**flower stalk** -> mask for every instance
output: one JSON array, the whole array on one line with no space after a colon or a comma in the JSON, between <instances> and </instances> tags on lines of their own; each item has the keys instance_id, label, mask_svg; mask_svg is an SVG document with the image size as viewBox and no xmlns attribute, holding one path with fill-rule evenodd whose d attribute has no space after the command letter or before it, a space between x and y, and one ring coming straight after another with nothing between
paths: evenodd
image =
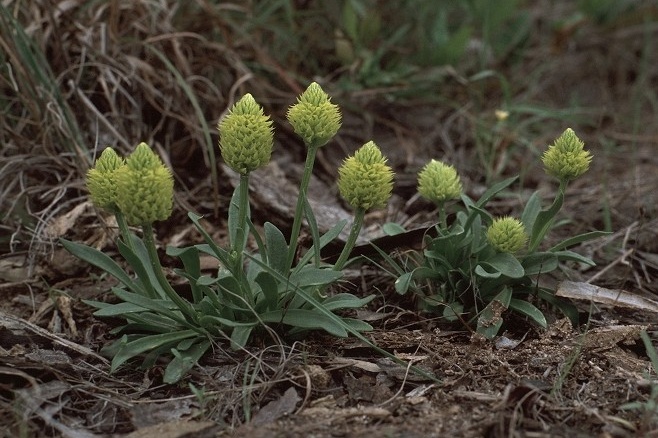
<instances>
[{"instance_id":1,"label":"flower stalk","mask_svg":"<svg viewBox=\"0 0 658 438\"><path fill-rule=\"evenodd\" d=\"M366 210L362 208L357 208L354 213L354 218L348 238L338 258L333 267L333 269L339 271L343 269L354 247L363 224Z\"/></svg>"},{"instance_id":2,"label":"flower stalk","mask_svg":"<svg viewBox=\"0 0 658 438\"><path fill-rule=\"evenodd\" d=\"M300 185L290 237L286 264L287 270L291 269L297 252L298 240L304 215L304 204L307 200L307 192L318 148L324 145L334 137L340 128L341 124L341 115L338 106L332 103L329 96L323 91L319 84L313 82L299 97L297 102L288 109L287 117L294 130L303 140L307 148L307 152L302 179Z\"/></svg>"},{"instance_id":3,"label":"flower stalk","mask_svg":"<svg viewBox=\"0 0 658 438\"><path fill-rule=\"evenodd\" d=\"M142 225L144 243L147 250L151 267L159 284L169 299L179 308L190 328L200 333L204 333L203 329L201 328L196 320L196 315L190 303L185 300L174 290L165 276L163 268L160 262L155 243L153 226L149 222Z\"/></svg>"},{"instance_id":4,"label":"flower stalk","mask_svg":"<svg viewBox=\"0 0 658 438\"><path fill-rule=\"evenodd\" d=\"M290 270L294 262L294 260L297 250L299 236L304 215L304 202L307 202L307 194L318 146L308 147L302 178L299 188L299 192L289 241L289 248L286 261L286 271Z\"/></svg>"}]
</instances>

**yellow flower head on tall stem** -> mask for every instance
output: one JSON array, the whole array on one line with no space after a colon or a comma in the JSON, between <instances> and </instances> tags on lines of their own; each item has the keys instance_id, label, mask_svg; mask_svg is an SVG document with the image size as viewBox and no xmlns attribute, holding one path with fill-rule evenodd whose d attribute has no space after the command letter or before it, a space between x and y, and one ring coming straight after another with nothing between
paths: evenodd
<instances>
[{"instance_id":1,"label":"yellow flower head on tall stem","mask_svg":"<svg viewBox=\"0 0 658 438\"><path fill-rule=\"evenodd\" d=\"M227 165L240 174L245 175L258 168L267 164L270 160L273 147L273 131L271 118L265 115L262 108L250 94L246 94L231 108L228 114L218 123L218 130L220 135L219 146L222 156Z\"/></svg>"},{"instance_id":2,"label":"yellow flower head on tall stem","mask_svg":"<svg viewBox=\"0 0 658 438\"><path fill-rule=\"evenodd\" d=\"M459 199L462 192L462 184L455 168L436 160L430 160L418 174L418 191L422 197L436 204L441 204L449 200Z\"/></svg>"},{"instance_id":3,"label":"yellow flower head on tall stem","mask_svg":"<svg viewBox=\"0 0 658 438\"><path fill-rule=\"evenodd\" d=\"M386 205L392 192L394 174L387 161L375 143L370 141L357 150L353 156L347 158L339 169L338 187L341 195L353 208L366 210L373 208L380 208Z\"/></svg>"},{"instance_id":4,"label":"yellow flower head on tall stem","mask_svg":"<svg viewBox=\"0 0 658 438\"><path fill-rule=\"evenodd\" d=\"M528 236L522 223L517 219L510 217L502 217L494 220L492 224L487 230L487 239L492 246L498 251L508 253L514 253L519 251L525 247L528 240Z\"/></svg>"},{"instance_id":5,"label":"yellow flower head on tall stem","mask_svg":"<svg viewBox=\"0 0 658 438\"><path fill-rule=\"evenodd\" d=\"M579 139L571 128L567 128L545 152L542 157L546 172L557 178L562 182L567 182L577 178L586 172L589 168L592 157L591 152L584 150L584 142Z\"/></svg>"},{"instance_id":6,"label":"yellow flower head on tall stem","mask_svg":"<svg viewBox=\"0 0 658 438\"><path fill-rule=\"evenodd\" d=\"M319 147L325 145L338 131L341 125L341 114L337 105L331 103L330 98L322 89L319 84L313 82L309 86L298 98L297 103L290 107L287 114L288 120L292 126L296 134L300 136L308 147Z\"/></svg>"},{"instance_id":7,"label":"yellow flower head on tall stem","mask_svg":"<svg viewBox=\"0 0 658 438\"><path fill-rule=\"evenodd\" d=\"M173 206L173 177L171 172L146 143L140 143L135 150L126 160L126 165L120 168L116 173L117 189L117 205L126 218L128 223L139 226L166 219L170 216Z\"/></svg>"},{"instance_id":8,"label":"yellow flower head on tall stem","mask_svg":"<svg viewBox=\"0 0 658 438\"><path fill-rule=\"evenodd\" d=\"M109 147L104 150L96 161L95 166L88 171L86 177L86 182L90 197L94 205L100 208L112 211L116 210L117 193L116 174L117 170L125 165L125 160L118 155L112 148Z\"/></svg>"}]
</instances>

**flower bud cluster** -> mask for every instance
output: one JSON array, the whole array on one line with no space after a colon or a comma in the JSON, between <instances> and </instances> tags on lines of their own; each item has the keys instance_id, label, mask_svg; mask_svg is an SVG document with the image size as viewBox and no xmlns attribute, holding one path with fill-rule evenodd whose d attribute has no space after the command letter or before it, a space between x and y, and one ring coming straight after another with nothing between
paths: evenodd
<instances>
[{"instance_id":1,"label":"flower bud cluster","mask_svg":"<svg viewBox=\"0 0 658 438\"><path fill-rule=\"evenodd\" d=\"M288 120L293 127L296 134L300 136L308 147L319 147L325 145L338 131L341 125L341 114L337 105L331 103L330 98L317 83L313 82L302 94L298 99L297 103L289 108L287 115Z\"/></svg>"},{"instance_id":2,"label":"flower bud cluster","mask_svg":"<svg viewBox=\"0 0 658 438\"><path fill-rule=\"evenodd\" d=\"M418 174L418 191L423 197L436 204L440 204L450 200L459 199L462 192L462 184L458 175L454 167L435 160L430 160Z\"/></svg>"},{"instance_id":3,"label":"flower bud cluster","mask_svg":"<svg viewBox=\"0 0 658 438\"><path fill-rule=\"evenodd\" d=\"M117 207L117 189L115 181L116 171L120 168L125 165L125 160L116 154L112 148L109 147L103 150L94 167L87 172L87 187L89 191L92 202L99 208L111 211L116 211Z\"/></svg>"},{"instance_id":4,"label":"flower bud cluster","mask_svg":"<svg viewBox=\"0 0 658 438\"><path fill-rule=\"evenodd\" d=\"M87 184L92 202L97 206L115 212L119 211L124 214L128 223L135 225L149 224L159 220L165 220L170 216L173 205L173 177L170 171L146 143L141 143L126 160L118 156L114 150L110 148L105 149L97 161L95 167L90 170L87 175Z\"/></svg>"},{"instance_id":5,"label":"flower bud cluster","mask_svg":"<svg viewBox=\"0 0 658 438\"><path fill-rule=\"evenodd\" d=\"M547 173L565 182L573 180L585 173L589 168L592 157L589 151L584 150L584 143L579 139L571 128L567 128L544 153L542 159Z\"/></svg>"},{"instance_id":6,"label":"flower bud cluster","mask_svg":"<svg viewBox=\"0 0 658 438\"><path fill-rule=\"evenodd\" d=\"M523 225L518 219L510 217L502 217L494 220L492 224L487 230L487 239L492 246L498 251L508 253L514 253L519 251L524 248L528 240L528 236Z\"/></svg>"},{"instance_id":7,"label":"flower bud cluster","mask_svg":"<svg viewBox=\"0 0 658 438\"><path fill-rule=\"evenodd\" d=\"M367 210L373 208L380 208L386 205L392 192L394 174L387 161L375 143L370 141L357 150L353 156L346 158L339 170L338 187L341 195L353 208Z\"/></svg>"},{"instance_id":8,"label":"flower bud cluster","mask_svg":"<svg viewBox=\"0 0 658 438\"><path fill-rule=\"evenodd\" d=\"M265 115L262 108L250 94L246 94L232 107L228 114L218 125L220 137L219 144L220 151L227 165L240 174L245 175L269 162L273 147L273 131L271 118Z\"/></svg>"}]
</instances>

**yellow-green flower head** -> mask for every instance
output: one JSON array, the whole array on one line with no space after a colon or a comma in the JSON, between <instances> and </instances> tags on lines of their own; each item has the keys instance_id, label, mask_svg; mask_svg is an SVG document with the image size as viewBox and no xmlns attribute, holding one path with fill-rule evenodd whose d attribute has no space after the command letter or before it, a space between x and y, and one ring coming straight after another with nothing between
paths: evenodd
<instances>
[{"instance_id":1,"label":"yellow-green flower head","mask_svg":"<svg viewBox=\"0 0 658 438\"><path fill-rule=\"evenodd\" d=\"M341 125L341 114L338 106L330 102L330 98L317 83L313 82L298 98L298 102L289 108L287 115L288 120L297 134L302 138L308 147L320 147L327 143L338 131Z\"/></svg>"},{"instance_id":2,"label":"yellow-green flower head","mask_svg":"<svg viewBox=\"0 0 658 438\"><path fill-rule=\"evenodd\" d=\"M584 143L579 139L571 128L567 128L545 152L542 157L546 172L562 181L569 181L574 179L585 173L589 168L592 157L589 151L584 150Z\"/></svg>"},{"instance_id":3,"label":"yellow-green flower head","mask_svg":"<svg viewBox=\"0 0 658 438\"><path fill-rule=\"evenodd\" d=\"M373 208L380 208L386 205L392 193L394 172L387 164L387 160L374 142L370 141L357 150L353 156L346 158L339 170L338 187L341 195L353 208L367 210Z\"/></svg>"},{"instance_id":4,"label":"yellow-green flower head","mask_svg":"<svg viewBox=\"0 0 658 438\"><path fill-rule=\"evenodd\" d=\"M265 115L262 108L254 99L251 94L245 94L230 110L227 116L219 122L218 127L220 136L219 143L220 151L226 164L239 173L244 175L266 164L270 161L273 145L273 131L271 118Z\"/></svg>"},{"instance_id":5,"label":"yellow-green flower head","mask_svg":"<svg viewBox=\"0 0 658 438\"><path fill-rule=\"evenodd\" d=\"M170 171L146 143L140 143L135 150L126 160L126 165L116 171L117 193L117 205L130 224L135 225L149 224L159 220L165 220L170 216L173 205L173 177Z\"/></svg>"},{"instance_id":6,"label":"yellow-green flower head","mask_svg":"<svg viewBox=\"0 0 658 438\"><path fill-rule=\"evenodd\" d=\"M528 240L524 225L517 219L510 217L504 217L495 219L487 231L487 239L492 246L497 250L501 252L514 253L524 248Z\"/></svg>"},{"instance_id":7,"label":"yellow-green flower head","mask_svg":"<svg viewBox=\"0 0 658 438\"><path fill-rule=\"evenodd\" d=\"M434 203L439 204L451 200L460 198L462 191L462 184L458 175L454 167L433 159L418 173L418 191L420 195Z\"/></svg>"},{"instance_id":8,"label":"yellow-green flower head","mask_svg":"<svg viewBox=\"0 0 658 438\"><path fill-rule=\"evenodd\" d=\"M117 170L125 165L125 161L111 148L109 147L104 150L96 161L95 166L88 171L86 177L86 182L93 204L100 208L106 209L112 211L116 209L116 202L117 190L115 176Z\"/></svg>"}]
</instances>

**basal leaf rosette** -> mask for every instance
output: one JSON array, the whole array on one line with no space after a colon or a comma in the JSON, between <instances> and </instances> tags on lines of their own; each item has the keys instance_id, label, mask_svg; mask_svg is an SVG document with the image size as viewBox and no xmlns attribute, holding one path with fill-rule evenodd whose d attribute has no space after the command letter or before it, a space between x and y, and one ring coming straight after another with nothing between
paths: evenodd
<instances>
[{"instance_id":1,"label":"basal leaf rosette","mask_svg":"<svg viewBox=\"0 0 658 438\"><path fill-rule=\"evenodd\" d=\"M418 191L422 197L436 204L441 204L447 201L460 198L463 188L458 174L454 167L433 159L418 173Z\"/></svg>"},{"instance_id":2,"label":"basal leaf rosette","mask_svg":"<svg viewBox=\"0 0 658 438\"><path fill-rule=\"evenodd\" d=\"M542 157L546 172L563 182L567 182L576 179L588 170L592 157L591 152L584 150L584 142L579 139L571 128L567 128L545 152Z\"/></svg>"},{"instance_id":3,"label":"basal leaf rosette","mask_svg":"<svg viewBox=\"0 0 658 438\"><path fill-rule=\"evenodd\" d=\"M116 178L116 171L120 168L125 165L125 160L116 153L112 148L109 147L104 150L96 161L95 166L88 171L86 177L86 182L90 197L94 205L100 208L112 211L116 210L117 191Z\"/></svg>"},{"instance_id":4,"label":"basal leaf rosette","mask_svg":"<svg viewBox=\"0 0 658 438\"><path fill-rule=\"evenodd\" d=\"M218 127L220 136L219 143L220 152L227 165L240 174L244 175L266 164L270 161L273 145L273 131L271 118L265 115L262 108L254 99L251 94L246 94L230 109L228 114L219 122Z\"/></svg>"},{"instance_id":5,"label":"basal leaf rosette","mask_svg":"<svg viewBox=\"0 0 658 438\"><path fill-rule=\"evenodd\" d=\"M338 131L341 125L341 114L337 105L331 103L330 98L322 89L319 84L313 82L309 86L298 98L297 103L291 106L288 111L287 117L296 134L300 136L308 147L319 147L325 145Z\"/></svg>"},{"instance_id":6,"label":"basal leaf rosette","mask_svg":"<svg viewBox=\"0 0 658 438\"><path fill-rule=\"evenodd\" d=\"M125 216L128 223L139 226L166 219L170 216L173 205L173 177L170 171L146 143L140 143L135 150L126 160L126 165L117 170L116 174L117 190L117 206Z\"/></svg>"},{"instance_id":7,"label":"basal leaf rosette","mask_svg":"<svg viewBox=\"0 0 658 438\"><path fill-rule=\"evenodd\" d=\"M339 169L338 187L341 195L353 208L365 210L384 207L392 194L394 172L387 164L387 160L374 142L370 141L357 150L353 156L347 158Z\"/></svg>"},{"instance_id":8,"label":"basal leaf rosette","mask_svg":"<svg viewBox=\"0 0 658 438\"><path fill-rule=\"evenodd\" d=\"M528 236L522 223L518 219L510 217L502 217L494 220L492 224L487 230L487 239L494 248L500 252L509 253L516 253L525 247L528 240Z\"/></svg>"}]
</instances>

